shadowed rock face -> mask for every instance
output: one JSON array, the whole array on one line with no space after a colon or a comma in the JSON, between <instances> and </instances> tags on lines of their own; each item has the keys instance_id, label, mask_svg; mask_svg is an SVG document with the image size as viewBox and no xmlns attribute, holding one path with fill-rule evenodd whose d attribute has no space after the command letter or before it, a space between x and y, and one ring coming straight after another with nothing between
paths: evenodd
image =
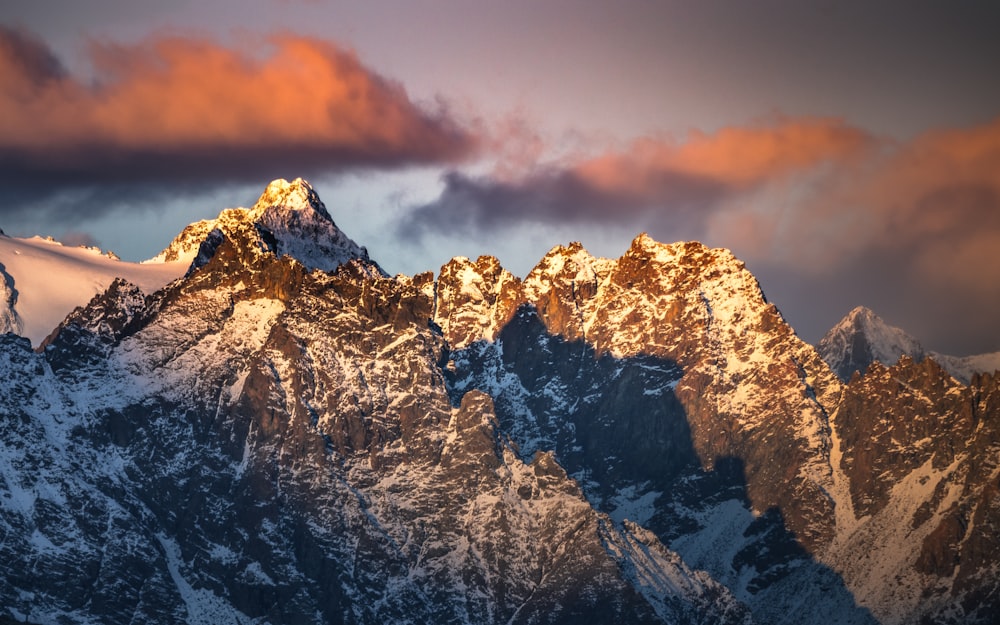
<instances>
[{"instance_id":1,"label":"shadowed rock face","mask_svg":"<svg viewBox=\"0 0 1000 625\"><path fill-rule=\"evenodd\" d=\"M928 361L872 370L843 386L765 299L752 275L730 253L693 243L663 245L641 235L620 260L595 259L578 244L554 248L523 281L489 257L452 260L439 274L389 278L361 252L337 259L335 272L303 261L330 247L313 225L332 221L311 187L285 182L248 210L273 220L232 219L207 233L186 277L151 295L121 281L67 318L38 354L13 335L0 336L0 551L0 607L38 622L271 623L556 623L989 622L997 607L999 395L995 378L981 375L965 388ZM286 219L285 200L313 212ZM309 246L288 238L293 232L308 233Z\"/></svg>"},{"instance_id":2,"label":"shadowed rock face","mask_svg":"<svg viewBox=\"0 0 1000 625\"><path fill-rule=\"evenodd\" d=\"M755 279L725 250L710 250L697 243L661 245L641 235L620 260L593 259L579 244L553 249L519 286L491 266L476 274L477 265L466 265L460 282L456 271L443 271L438 291L452 295L445 310L439 302L436 319L452 346L472 343L469 322L456 331L455 319L514 319L500 332L492 321L478 338L502 344L502 364L520 380L535 415L568 410L579 434L583 420L603 419L619 428L630 422L638 434L628 445L619 444L615 456L642 466L646 447L650 459L670 458L669 441L693 441L695 456L672 459L676 465L697 462L710 469L717 457L739 457L745 463L751 504L759 511L778 506L798 536L812 548L820 548L832 535L833 527L815 520L831 516L832 503L825 491L830 475L825 401L834 401L840 386L810 347L803 344L764 298ZM650 365L622 373L598 365L592 373L585 364L604 355L648 358ZM530 306L541 325L533 329L510 315L516 306ZM602 407L574 400L588 396L601 397ZM574 410L592 410L602 414L578 418ZM578 345L574 347L545 339L547 334ZM598 445L610 444L607 435L594 433ZM553 405L552 398L562 394L563 406ZM482 369L481 357L470 368Z\"/></svg>"}]
</instances>

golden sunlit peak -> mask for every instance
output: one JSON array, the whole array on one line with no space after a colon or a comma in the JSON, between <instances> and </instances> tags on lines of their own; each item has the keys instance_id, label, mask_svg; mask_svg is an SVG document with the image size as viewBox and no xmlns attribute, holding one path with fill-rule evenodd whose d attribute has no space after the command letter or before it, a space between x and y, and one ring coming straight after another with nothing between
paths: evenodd
<instances>
[{"instance_id":1,"label":"golden sunlit peak","mask_svg":"<svg viewBox=\"0 0 1000 625\"><path fill-rule=\"evenodd\" d=\"M276 179L270 182L251 210L254 215L258 215L272 207L281 207L288 210L302 210L311 209L329 218L329 216L323 203L309 182L300 177L289 182L285 179Z\"/></svg>"}]
</instances>

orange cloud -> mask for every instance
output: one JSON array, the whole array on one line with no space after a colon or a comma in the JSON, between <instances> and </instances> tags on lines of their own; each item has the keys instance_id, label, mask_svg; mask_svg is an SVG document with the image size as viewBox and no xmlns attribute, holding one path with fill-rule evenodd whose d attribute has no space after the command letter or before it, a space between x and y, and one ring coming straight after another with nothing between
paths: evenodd
<instances>
[{"instance_id":1,"label":"orange cloud","mask_svg":"<svg viewBox=\"0 0 1000 625\"><path fill-rule=\"evenodd\" d=\"M366 68L354 54L325 41L286 34L271 36L260 46L228 47L204 38L158 37L136 44L92 43L88 56L97 78L93 84L67 74L44 44L21 32L0 28L0 165L22 174L40 177L66 175L107 177L109 165L126 167L129 176L154 179L182 174L188 177L238 175L245 179L258 176L265 163L284 157L310 165L313 170L453 161L468 155L475 145L472 136L443 111L429 111L413 103L402 86ZM242 169L218 163L221 158L235 159Z\"/></svg>"},{"instance_id":2,"label":"orange cloud","mask_svg":"<svg viewBox=\"0 0 1000 625\"><path fill-rule=\"evenodd\" d=\"M656 194L663 184L680 176L701 179L736 188L750 187L827 162L840 162L862 153L874 140L870 135L839 120L827 119L785 119L776 124L750 127L726 127L712 134L693 132L683 141L647 137L636 140L624 151L610 153L581 163L575 169L578 176L604 191L621 190L636 194Z\"/></svg>"}]
</instances>

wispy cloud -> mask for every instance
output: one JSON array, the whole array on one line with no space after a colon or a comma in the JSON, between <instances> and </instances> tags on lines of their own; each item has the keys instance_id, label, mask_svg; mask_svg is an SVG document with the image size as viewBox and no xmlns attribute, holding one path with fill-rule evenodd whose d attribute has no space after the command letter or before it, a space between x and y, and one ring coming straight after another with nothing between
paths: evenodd
<instances>
[{"instance_id":1,"label":"wispy cloud","mask_svg":"<svg viewBox=\"0 0 1000 625\"><path fill-rule=\"evenodd\" d=\"M260 181L274 175L276 163L286 172L305 175L363 168L391 168L409 164L454 163L475 149L476 139L439 104L427 107L414 103L401 85L367 68L353 53L326 41L283 33L241 46L227 46L206 38L154 37L137 44L92 41L88 55L94 80L71 75L44 42L20 30L0 27L0 177L8 211L22 200L107 185L194 185Z\"/></svg>"}]
</instances>

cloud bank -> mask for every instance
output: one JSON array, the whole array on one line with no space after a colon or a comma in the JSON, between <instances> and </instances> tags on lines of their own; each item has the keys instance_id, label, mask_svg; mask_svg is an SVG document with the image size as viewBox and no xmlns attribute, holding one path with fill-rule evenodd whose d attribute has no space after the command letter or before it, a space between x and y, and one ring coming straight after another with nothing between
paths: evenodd
<instances>
[{"instance_id":1,"label":"cloud bank","mask_svg":"<svg viewBox=\"0 0 1000 625\"><path fill-rule=\"evenodd\" d=\"M413 164L457 162L475 150L476 139L439 104L430 110L411 101L403 87L365 67L353 53L321 40L281 33L243 46L228 46L203 38L157 36L135 44L92 42L86 55L94 75L93 80L71 75L44 42L25 32L0 26L0 178L7 212L66 193L99 212L106 203L87 192L100 186L139 190L191 187L266 180L275 176L276 163L286 172L309 175L363 168L392 168Z\"/></svg>"},{"instance_id":2,"label":"cloud bank","mask_svg":"<svg viewBox=\"0 0 1000 625\"><path fill-rule=\"evenodd\" d=\"M444 190L436 201L414 208L405 229L426 228L448 222L471 230L501 226L526 220L541 223L581 222L587 224L614 223L625 219L655 223L683 220L690 223L706 222L709 216L733 199L832 162L847 163L865 154L875 140L865 132L834 120L783 120L766 126L725 128L712 135L694 132L682 140L666 137L643 137L622 148L567 164L535 166L518 178L500 177L472 177L453 170L444 176Z\"/></svg>"}]
</instances>

